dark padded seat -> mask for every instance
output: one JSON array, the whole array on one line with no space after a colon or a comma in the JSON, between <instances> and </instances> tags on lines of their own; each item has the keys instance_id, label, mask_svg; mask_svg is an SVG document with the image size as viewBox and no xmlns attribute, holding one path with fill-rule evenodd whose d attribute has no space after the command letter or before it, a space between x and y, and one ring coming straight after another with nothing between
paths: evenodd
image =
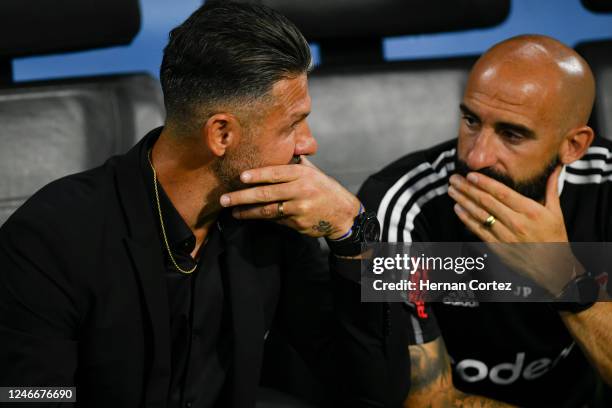
<instances>
[{"instance_id":1,"label":"dark padded seat","mask_svg":"<svg viewBox=\"0 0 612 408\"><path fill-rule=\"evenodd\" d=\"M0 225L34 192L52 180L99 165L109 156L124 152L149 130L163 123L164 115L163 102L158 81L149 75L141 73L35 82L13 83L11 59L20 56L27 56L129 44L138 32L140 25L139 0L93 0L85 2L70 0L58 0L33 7L30 3L19 0L7 0L0 3Z\"/></svg>"},{"instance_id":2,"label":"dark padded seat","mask_svg":"<svg viewBox=\"0 0 612 408\"><path fill-rule=\"evenodd\" d=\"M319 151L312 161L355 193L368 176L409 152L428 147L457 135L460 115L458 107L473 59L438 60L388 63L374 66L345 68L327 68L323 66L312 74L309 82L312 101L312 113L308 120L319 145Z\"/></svg>"},{"instance_id":3,"label":"dark padded seat","mask_svg":"<svg viewBox=\"0 0 612 408\"><path fill-rule=\"evenodd\" d=\"M125 151L150 129L162 124L164 115L160 89L156 80L145 73L104 77L22 84L0 88L0 224L34 192L52 180L99 165L108 157Z\"/></svg>"},{"instance_id":4,"label":"dark padded seat","mask_svg":"<svg viewBox=\"0 0 612 408\"><path fill-rule=\"evenodd\" d=\"M591 124L599 136L612 140L612 40L607 40L580 44L576 48L579 53L587 60L593 71L596 79L596 100L595 105L591 119Z\"/></svg>"}]
</instances>

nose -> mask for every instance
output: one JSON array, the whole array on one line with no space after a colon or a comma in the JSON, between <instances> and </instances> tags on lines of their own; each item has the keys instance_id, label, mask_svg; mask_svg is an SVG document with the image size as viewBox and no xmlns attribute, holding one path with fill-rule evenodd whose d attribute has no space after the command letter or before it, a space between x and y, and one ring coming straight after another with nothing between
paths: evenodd
<instances>
[{"instance_id":1,"label":"nose","mask_svg":"<svg viewBox=\"0 0 612 408\"><path fill-rule=\"evenodd\" d=\"M494 132L485 128L479 134L474 137L470 138L471 139L468 146L468 150L465 161L472 170L479 170L484 168L493 167L497 162L497 149L494 142L496 142Z\"/></svg>"},{"instance_id":2,"label":"nose","mask_svg":"<svg viewBox=\"0 0 612 408\"><path fill-rule=\"evenodd\" d=\"M318 149L318 145L316 140L313 136L310 129L309 124L305 121L299 126L297 139L295 149L295 155L314 155Z\"/></svg>"}]
</instances>

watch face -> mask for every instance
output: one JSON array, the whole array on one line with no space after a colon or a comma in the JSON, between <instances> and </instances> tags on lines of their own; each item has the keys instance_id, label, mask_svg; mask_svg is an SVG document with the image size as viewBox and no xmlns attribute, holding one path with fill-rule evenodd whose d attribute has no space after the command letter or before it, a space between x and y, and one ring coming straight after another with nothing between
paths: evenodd
<instances>
[{"instance_id":1,"label":"watch face","mask_svg":"<svg viewBox=\"0 0 612 408\"><path fill-rule=\"evenodd\" d=\"M595 280L589 276L584 276L577 279L576 284L578 290L579 302L582 303L590 303L594 302L598 299L599 291L599 286Z\"/></svg>"},{"instance_id":2,"label":"watch face","mask_svg":"<svg viewBox=\"0 0 612 408\"><path fill-rule=\"evenodd\" d=\"M368 218L364 224L363 229L363 238L366 243L375 242L379 242L380 232L380 227L377 219L374 217L372 218Z\"/></svg>"}]
</instances>

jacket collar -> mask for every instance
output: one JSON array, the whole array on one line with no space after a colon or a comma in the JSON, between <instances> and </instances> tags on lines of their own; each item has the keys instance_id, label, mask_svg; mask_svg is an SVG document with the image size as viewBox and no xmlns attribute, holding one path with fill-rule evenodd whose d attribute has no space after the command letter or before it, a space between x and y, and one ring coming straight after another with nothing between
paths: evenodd
<instances>
[{"instance_id":1,"label":"jacket collar","mask_svg":"<svg viewBox=\"0 0 612 408\"><path fill-rule=\"evenodd\" d=\"M263 301L264 294L261 281L266 275L255 262L256 255L252 245L253 234L249 234L249 227L243 223L235 223L227 220L223 225L226 242L225 251L221 258L223 263L222 268L227 275L231 309L233 336L233 356L232 369L228 379L229 401L228 406L237 407L254 406L262 362L265 328Z\"/></svg>"},{"instance_id":2,"label":"jacket collar","mask_svg":"<svg viewBox=\"0 0 612 408\"><path fill-rule=\"evenodd\" d=\"M115 177L119 198L124 211L125 221L129 232L124 241L142 290L145 305L151 325L152 348L151 353L150 368L146 379L145 406L166 406L171 367L170 352L169 307L164 278L164 261L161 243L157 232L153 210L144 183L140 162L142 150L153 144L161 132L161 127L150 132L134 147L117 161Z\"/></svg>"},{"instance_id":3,"label":"jacket collar","mask_svg":"<svg viewBox=\"0 0 612 408\"><path fill-rule=\"evenodd\" d=\"M162 246L156 227L156 220L143 179L140 158L143 150L151 147L160 135L162 128L151 130L134 148L117 160L115 177L119 196L129 233L124 241L141 285L144 300L151 324L153 346L145 400L145 406L166 406L170 375L170 338L168 301L163 271L164 265ZM253 252L248 231L252 229L248 225L233 218L229 211L222 211L218 221L226 247L221 259L223 272L227 273L233 331L233 368L228 379L230 407L254 406L262 358L265 327L261 283L262 275L255 264Z\"/></svg>"}]
</instances>

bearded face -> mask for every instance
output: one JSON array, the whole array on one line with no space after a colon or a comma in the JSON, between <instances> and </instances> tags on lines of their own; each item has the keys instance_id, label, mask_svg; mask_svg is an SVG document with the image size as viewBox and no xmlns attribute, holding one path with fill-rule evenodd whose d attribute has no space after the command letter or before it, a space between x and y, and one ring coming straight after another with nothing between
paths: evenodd
<instances>
[{"instance_id":1,"label":"bearded face","mask_svg":"<svg viewBox=\"0 0 612 408\"><path fill-rule=\"evenodd\" d=\"M278 163L268 163L257 144L253 143L254 135L249 131L248 135L240 145L236 149L227 152L225 156L217 159L212 168L215 174L221 182L222 186L225 191L234 191L247 188L253 186L243 183L240 179L240 175L247 170L276 164ZM300 156L294 155L288 163L279 163L282 164L299 164L301 160Z\"/></svg>"},{"instance_id":2,"label":"bearded face","mask_svg":"<svg viewBox=\"0 0 612 408\"><path fill-rule=\"evenodd\" d=\"M507 175L498 172L490 168L484 168L477 171L479 173L496 180L522 195L538 202L542 202L545 198L548 179L560 162L559 157L555 156L544 168L542 171L526 180L514 180ZM469 172L475 171L470 169L466 162L457 157L455 163L455 172L465 178Z\"/></svg>"},{"instance_id":3,"label":"bearded face","mask_svg":"<svg viewBox=\"0 0 612 408\"><path fill-rule=\"evenodd\" d=\"M229 191L235 191L249 187L240 180L240 174L247 170L264 166L260 159L260 154L256 145L250 142L251 137L247 137L247 140L239 145L235 150L229 151L224 156L217 159L212 168L215 174L221 182L224 190Z\"/></svg>"}]
</instances>

